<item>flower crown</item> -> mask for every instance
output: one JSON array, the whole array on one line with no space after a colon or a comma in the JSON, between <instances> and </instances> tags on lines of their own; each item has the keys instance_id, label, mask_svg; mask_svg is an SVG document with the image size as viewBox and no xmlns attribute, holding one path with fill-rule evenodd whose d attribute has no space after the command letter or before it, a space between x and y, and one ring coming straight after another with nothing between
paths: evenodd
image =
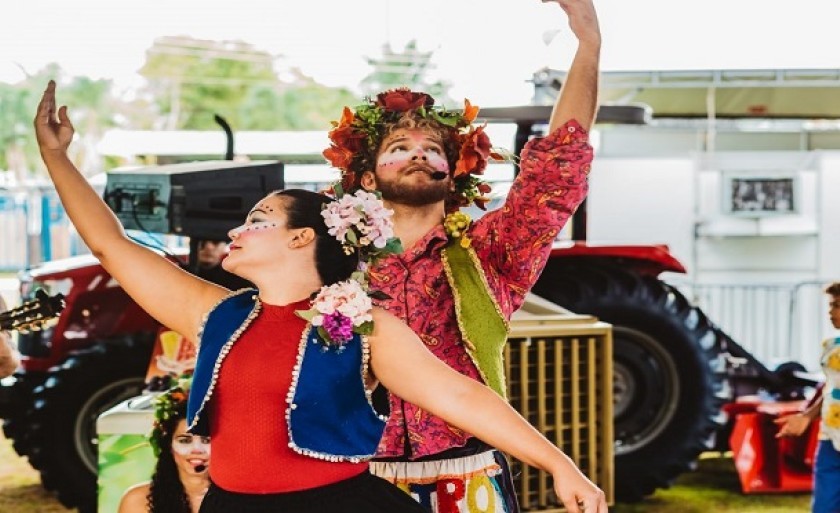
<instances>
[{"instance_id":1,"label":"flower crown","mask_svg":"<svg viewBox=\"0 0 840 513\"><path fill-rule=\"evenodd\" d=\"M393 236L392 210L385 208L379 193L358 190L353 194L345 194L342 185L337 183L331 186L337 200L325 204L322 212L329 234L334 236L342 245L346 254L358 253L360 261L358 270L354 272L349 280L322 287L312 301L312 309L295 312L316 327L326 349L332 347L341 351L346 343L352 339L354 333L364 335L372 333L373 325L371 311L373 306L371 298L379 299L388 298L384 293L370 290L366 270L379 259L388 255L402 253L401 241Z\"/></svg>"},{"instance_id":2,"label":"flower crown","mask_svg":"<svg viewBox=\"0 0 840 513\"><path fill-rule=\"evenodd\" d=\"M376 98L356 107L355 112L348 107L344 108L341 119L333 124L333 128L328 135L332 143L322 154L335 167L341 171L342 176L341 183L345 190L353 190L360 187L361 175L367 170L375 169L377 151L392 125L409 112L437 123L447 135L443 146L450 146L457 151L457 161L447 152L456 189L447 201L447 209L451 211L474 202L479 207L484 209L488 200L485 196L491 190L489 185L480 178L486 168L488 159L503 160L503 156L491 150L491 144L483 126L476 127L472 125L480 109L466 100L463 113L434 107L435 100L427 93L410 91L407 87L381 92Z\"/></svg>"},{"instance_id":3,"label":"flower crown","mask_svg":"<svg viewBox=\"0 0 840 513\"><path fill-rule=\"evenodd\" d=\"M192 377L191 372L180 376L174 379L174 384L167 390L153 399L152 404L154 408L154 416L153 427L149 437L149 441L155 457L158 457L162 451L164 437L169 434L166 430L166 423L172 418L177 415L183 415L192 382Z\"/></svg>"}]
</instances>

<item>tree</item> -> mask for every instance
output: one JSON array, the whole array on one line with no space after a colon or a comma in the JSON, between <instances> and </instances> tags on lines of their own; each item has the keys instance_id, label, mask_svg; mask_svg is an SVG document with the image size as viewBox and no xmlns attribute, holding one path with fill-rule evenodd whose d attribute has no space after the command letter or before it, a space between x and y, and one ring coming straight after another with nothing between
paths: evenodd
<instances>
[{"instance_id":1,"label":"tree","mask_svg":"<svg viewBox=\"0 0 840 513\"><path fill-rule=\"evenodd\" d=\"M2 150L0 154L0 170L11 170L19 180L24 177L27 169L27 154L32 154L32 148L27 143L31 136L31 123L26 121L28 117L31 118L34 108L31 91L27 89L13 86L8 84L0 84L0 146Z\"/></svg>"},{"instance_id":2,"label":"tree","mask_svg":"<svg viewBox=\"0 0 840 513\"><path fill-rule=\"evenodd\" d=\"M147 60L139 73L149 81L150 89L164 121L162 129L218 129L212 115L218 114L226 118L232 126L242 129L245 112L241 109L248 99L254 99L255 90L262 91L259 95L264 102L280 85L274 69L274 57L242 41L220 41L200 40L187 37L163 37L155 40L147 55Z\"/></svg>"},{"instance_id":3,"label":"tree","mask_svg":"<svg viewBox=\"0 0 840 513\"><path fill-rule=\"evenodd\" d=\"M199 40L186 37L167 37L156 40L147 54L147 60L140 73L149 80L153 101L159 108L160 127L171 129L218 130L212 114L218 114L225 118L235 130L285 130L328 129L330 121L339 117L342 105L359 103L359 98L346 89L325 87L296 70L291 70L292 82L281 82L274 68L274 56L241 41L217 41Z\"/></svg>"},{"instance_id":4,"label":"tree","mask_svg":"<svg viewBox=\"0 0 840 513\"><path fill-rule=\"evenodd\" d=\"M433 51L423 52L418 50L416 40L410 40L401 52L394 51L389 43L384 44L382 57L366 59L373 69L360 83L364 95L374 95L384 90L400 87L405 87L426 92L436 98L439 104L448 105L453 103L448 94L451 84L441 80L431 81L428 75L434 68L432 61Z\"/></svg>"},{"instance_id":5,"label":"tree","mask_svg":"<svg viewBox=\"0 0 840 513\"><path fill-rule=\"evenodd\" d=\"M59 103L71 106L71 116L82 144L74 145L72 158L83 172L92 173L101 170L99 159L92 159L94 143L108 127L112 126L115 113L119 110L119 106L112 94L112 83L106 80L95 80L85 77L74 77L67 79L59 66L53 62L33 74L28 74L24 80L16 84L0 84L0 148L0 169L12 170L19 181L35 170L42 170L37 146L32 131L32 120L43 90L50 79L60 82Z\"/></svg>"}]
</instances>

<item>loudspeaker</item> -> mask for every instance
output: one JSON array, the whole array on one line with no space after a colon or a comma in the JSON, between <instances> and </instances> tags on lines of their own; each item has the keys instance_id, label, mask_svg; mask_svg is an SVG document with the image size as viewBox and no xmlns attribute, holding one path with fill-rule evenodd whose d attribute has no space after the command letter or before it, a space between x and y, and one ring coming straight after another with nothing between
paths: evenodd
<instances>
[{"instance_id":1,"label":"loudspeaker","mask_svg":"<svg viewBox=\"0 0 840 513\"><path fill-rule=\"evenodd\" d=\"M284 188L283 163L276 161L235 162L231 161L205 161L134 168L120 168L108 172L104 199L126 228L158 233L176 234L200 239L227 240L227 232L232 228L242 224L251 208L270 192Z\"/></svg>"}]
</instances>

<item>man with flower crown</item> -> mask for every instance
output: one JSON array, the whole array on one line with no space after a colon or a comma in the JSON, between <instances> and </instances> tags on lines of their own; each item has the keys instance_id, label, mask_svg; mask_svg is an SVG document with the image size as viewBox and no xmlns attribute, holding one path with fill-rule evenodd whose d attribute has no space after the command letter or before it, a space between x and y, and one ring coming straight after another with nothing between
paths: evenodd
<instances>
[{"instance_id":1,"label":"man with flower crown","mask_svg":"<svg viewBox=\"0 0 840 513\"><path fill-rule=\"evenodd\" d=\"M323 155L342 172L341 187L344 191L363 189L379 191L388 208L394 211L395 232L406 251L381 259L369 272L370 287L390 297L379 303L409 324L436 356L463 374L486 384L504 397L505 391L502 353L512 313L520 307L545 265L555 237L585 197L592 154L587 133L593 122L597 106L598 71L601 37L593 0L558 0L578 41L577 51L551 117L548 136L527 143L520 157L520 170L503 207L473 222L457 209L474 202L483 209L490 187L480 179L490 158L502 158L492 147L483 127L472 126L479 109L466 100L463 112L437 108L429 94L402 89L385 92L353 110L347 107L329 135L332 143ZM389 395L390 417L371 472L400 486L431 511L440 513L486 511L509 513L519 511L506 460L498 451L416 406Z\"/></svg>"}]
</instances>

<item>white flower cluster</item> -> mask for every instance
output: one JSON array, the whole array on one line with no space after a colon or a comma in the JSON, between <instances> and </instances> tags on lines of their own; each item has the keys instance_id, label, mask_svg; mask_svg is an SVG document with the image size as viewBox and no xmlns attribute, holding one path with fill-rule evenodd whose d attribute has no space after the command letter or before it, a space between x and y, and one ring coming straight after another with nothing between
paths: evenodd
<instances>
[{"instance_id":1,"label":"white flower cluster","mask_svg":"<svg viewBox=\"0 0 840 513\"><path fill-rule=\"evenodd\" d=\"M386 208L379 197L375 194L362 190L358 190L352 195L346 194L336 201L330 203L321 211L331 235L335 236L345 247L364 247L372 245L379 249L385 248L389 240L394 236L392 219L393 211Z\"/></svg>"},{"instance_id":2,"label":"white flower cluster","mask_svg":"<svg viewBox=\"0 0 840 513\"><path fill-rule=\"evenodd\" d=\"M324 326L326 317L334 318L336 313L351 320L353 326L357 327L367 322L372 322L371 312L373 305L370 297L358 281L352 279L347 281L339 282L329 286L322 287L313 302L313 308L317 313L312 317L311 322L313 326Z\"/></svg>"}]
</instances>

